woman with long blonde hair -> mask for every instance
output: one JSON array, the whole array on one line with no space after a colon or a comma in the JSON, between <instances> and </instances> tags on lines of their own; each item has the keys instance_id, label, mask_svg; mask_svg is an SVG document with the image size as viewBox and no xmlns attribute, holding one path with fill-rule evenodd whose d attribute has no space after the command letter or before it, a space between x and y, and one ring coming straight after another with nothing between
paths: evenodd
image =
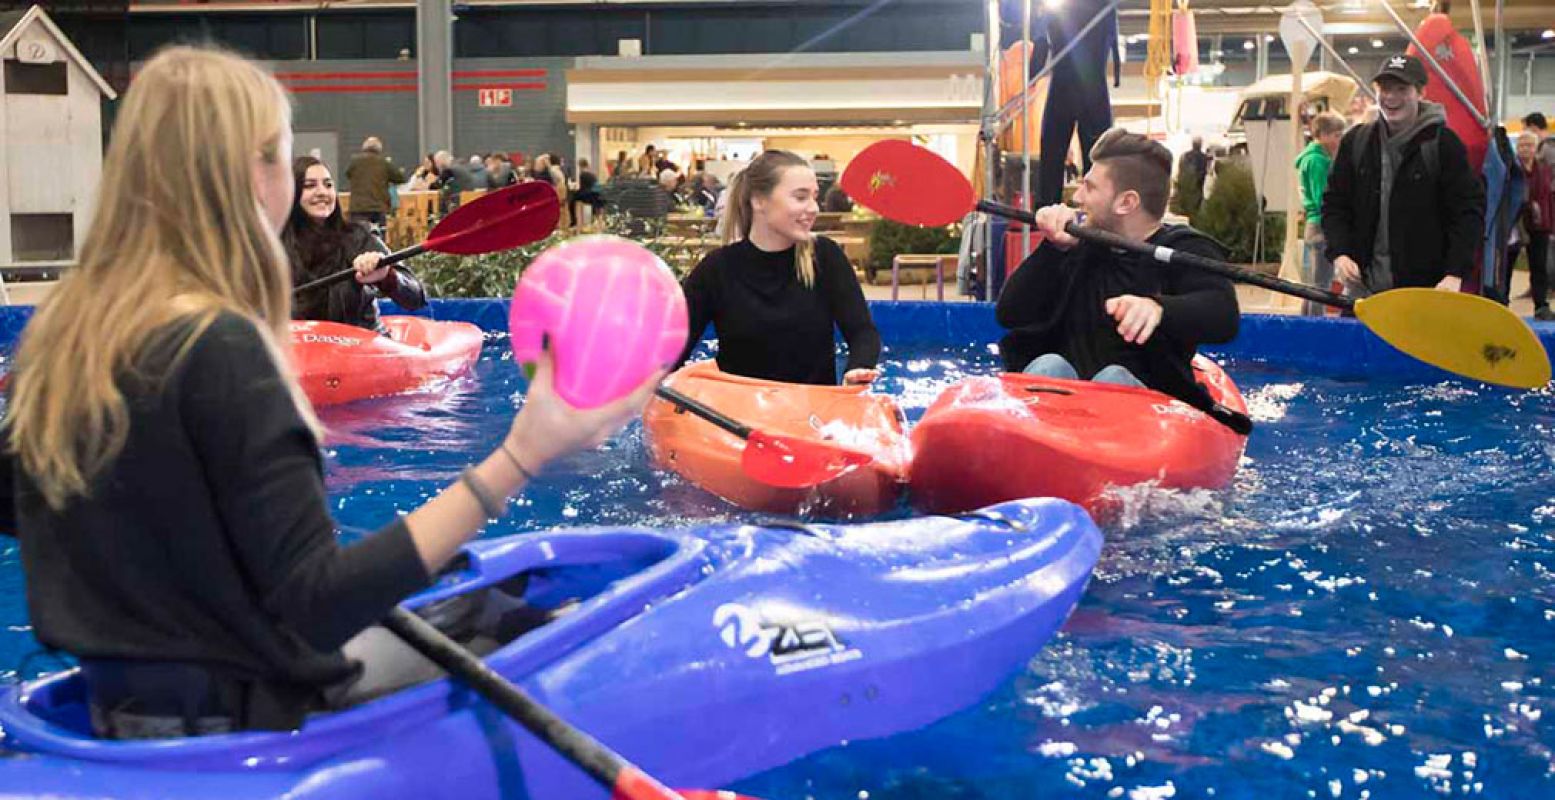
<instances>
[{"instance_id":1,"label":"woman with long blonde hair","mask_svg":"<svg viewBox=\"0 0 1555 800\"><path fill-rule=\"evenodd\" d=\"M720 341L716 360L721 371L757 378L794 383L834 385L838 382L834 330L840 330L849 348L843 383L869 383L876 378L881 342L853 268L839 245L811 230L819 210L816 174L802 158L785 150L766 150L732 180L723 228L724 245L705 256L682 284L688 302L690 333L680 360L688 358L711 322Z\"/></svg>"},{"instance_id":2,"label":"woman with long blonde hair","mask_svg":"<svg viewBox=\"0 0 1555 800\"><path fill-rule=\"evenodd\" d=\"M600 410L575 412L551 392L549 359L543 359L527 400L499 447L431 501L351 546L338 545L325 503L316 420L287 363L291 273L277 235L293 202L289 105L281 85L251 62L216 50L178 47L160 52L140 70L122 105L105 160L95 219L78 262L28 325L15 361L1 467L14 474L15 503L1 509L19 535L32 625L41 643L76 655L87 679L94 725L102 736L133 738L300 726L306 714L393 687L424 666L393 650L375 649L388 634L370 626L405 596L420 588L551 458L600 442L641 407L651 386Z\"/></svg>"}]
</instances>

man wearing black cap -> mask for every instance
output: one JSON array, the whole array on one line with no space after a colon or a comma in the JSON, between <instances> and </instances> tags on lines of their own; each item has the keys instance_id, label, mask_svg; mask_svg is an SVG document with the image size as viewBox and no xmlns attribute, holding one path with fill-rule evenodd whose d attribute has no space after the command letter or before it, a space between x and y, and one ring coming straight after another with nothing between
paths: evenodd
<instances>
[{"instance_id":1,"label":"man wearing black cap","mask_svg":"<svg viewBox=\"0 0 1555 800\"><path fill-rule=\"evenodd\" d=\"M1342 139L1323 199L1321 217L1328 255L1352 296L1364 296L1394 288L1426 286L1456 292L1472 267L1483 235L1485 194L1480 178L1472 171L1464 144L1447 126L1443 107L1420 98L1429 76L1419 58L1399 54L1386 60L1372 82L1378 96L1378 119L1353 127Z\"/></svg>"}]
</instances>

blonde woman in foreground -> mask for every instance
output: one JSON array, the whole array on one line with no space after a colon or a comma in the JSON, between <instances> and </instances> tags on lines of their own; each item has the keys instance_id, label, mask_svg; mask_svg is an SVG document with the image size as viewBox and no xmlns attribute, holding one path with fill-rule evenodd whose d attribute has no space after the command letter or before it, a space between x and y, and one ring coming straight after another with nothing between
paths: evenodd
<instances>
[{"instance_id":1,"label":"blonde woman in foreground","mask_svg":"<svg viewBox=\"0 0 1555 800\"><path fill-rule=\"evenodd\" d=\"M499 447L435 498L351 546L338 545L326 505L316 419L285 363L291 302L291 271L277 235L293 203L290 109L283 89L270 75L241 58L215 50L180 47L162 51L140 70L118 116L104 166L96 219L75 268L33 318L24 334L12 379L0 484L16 492L0 509L0 522L20 537L31 621L41 643L76 655L88 682L94 726L102 737L145 738L299 726L310 712L340 707L429 676L428 665L373 624L402 598L429 585L432 576L551 459L599 443L639 411L653 381L626 399L588 413L573 410L551 392L549 359L543 360L525 403Z\"/></svg>"}]
</instances>

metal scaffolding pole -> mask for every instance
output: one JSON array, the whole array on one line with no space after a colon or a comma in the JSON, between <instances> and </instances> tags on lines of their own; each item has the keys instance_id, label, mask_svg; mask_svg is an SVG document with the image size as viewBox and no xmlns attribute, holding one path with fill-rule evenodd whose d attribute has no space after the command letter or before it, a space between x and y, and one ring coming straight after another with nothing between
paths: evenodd
<instances>
[{"instance_id":1,"label":"metal scaffolding pole","mask_svg":"<svg viewBox=\"0 0 1555 800\"><path fill-rule=\"evenodd\" d=\"M1033 210L1031 175L1031 151L1032 147L1029 121L1029 94L1031 82L1030 58L1034 49L1031 35L1031 5L1034 0L1022 0L1023 30L1023 71L1020 124L1023 164L1021 209L1028 211ZM1022 236L1022 258L1031 251L1031 225L1024 225Z\"/></svg>"},{"instance_id":2,"label":"metal scaffolding pole","mask_svg":"<svg viewBox=\"0 0 1555 800\"><path fill-rule=\"evenodd\" d=\"M984 171L985 179L983 199L995 199L996 163L998 156L997 134L998 128L1000 76L999 61L1001 50L998 0L986 0L988 73L985 88L985 97L981 135L984 152ZM993 296L993 250L990 226L989 246L984 259L985 266L984 275L985 290L984 299L991 302L995 300Z\"/></svg>"}]
</instances>

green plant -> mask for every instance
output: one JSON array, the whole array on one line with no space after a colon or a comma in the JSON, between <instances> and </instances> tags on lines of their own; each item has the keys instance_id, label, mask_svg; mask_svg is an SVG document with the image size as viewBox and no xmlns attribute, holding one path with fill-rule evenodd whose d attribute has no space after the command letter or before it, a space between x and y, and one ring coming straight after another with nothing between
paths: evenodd
<instances>
[{"instance_id":1,"label":"green plant","mask_svg":"<svg viewBox=\"0 0 1555 800\"><path fill-rule=\"evenodd\" d=\"M1189 218L1191 222L1201 209L1204 201L1203 190L1203 180L1193 169L1181 168L1173 182L1169 211Z\"/></svg>"},{"instance_id":2,"label":"green plant","mask_svg":"<svg viewBox=\"0 0 1555 800\"><path fill-rule=\"evenodd\" d=\"M1216 178L1209 196L1192 219L1196 228L1221 242L1230 251L1229 260L1241 263L1278 261L1283 246L1285 217L1284 213L1267 213L1263 214L1262 245L1258 253L1253 252L1259 233L1259 202L1250 168L1240 159L1223 159L1216 164Z\"/></svg>"},{"instance_id":3,"label":"green plant","mask_svg":"<svg viewBox=\"0 0 1555 800\"><path fill-rule=\"evenodd\" d=\"M479 255L430 254L416 258L411 267L433 298L479 298L510 297L520 274L545 250L575 237L571 230L557 230L544 239L510 250ZM602 232L634 240L664 260L680 278L700 259L702 252L699 245L661 238L664 220L634 219L625 213L606 216Z\"/></svg>"},{"instance_id":4,"label":"green plant","mask_svg":"<svg viewBox=\"0 0 1555 800\"><path fill-rule=\"evenodd\" d=\"M866 272L872 275L875 270L890 270L893 257L900 254L937 254L958 252L960 244L960 224L937 227L927 227L908 225L881 218L876 221L871 231L869 256L866 265Z\"/></svg>"}]
</instances>

